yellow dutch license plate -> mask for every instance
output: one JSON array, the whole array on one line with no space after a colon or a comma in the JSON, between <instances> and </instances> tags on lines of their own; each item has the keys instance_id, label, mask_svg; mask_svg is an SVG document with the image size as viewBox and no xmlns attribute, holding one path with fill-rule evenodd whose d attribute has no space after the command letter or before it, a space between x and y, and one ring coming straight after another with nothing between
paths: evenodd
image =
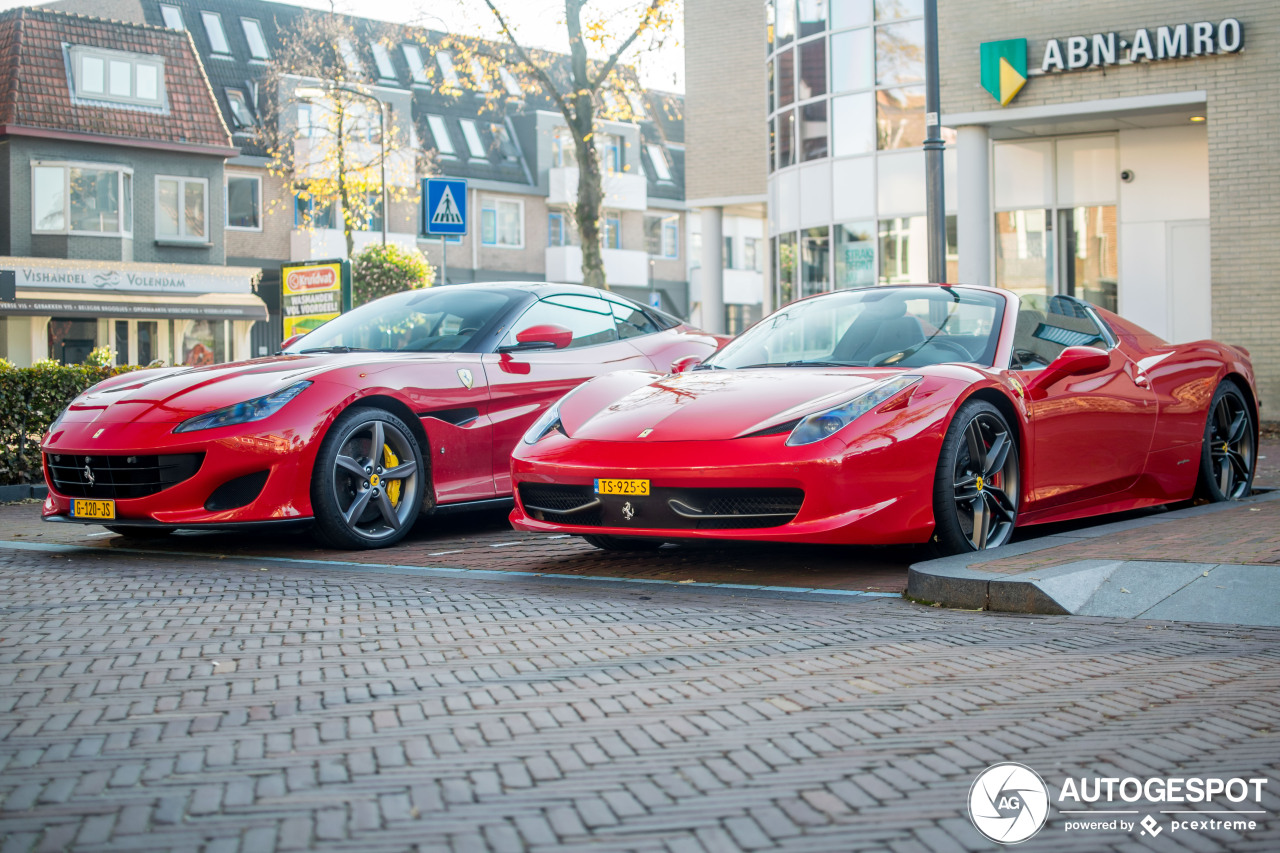
<instances>
[{"instance_id":1,"label":"yellow dutch license plate","mask_svg":"<svg viewBox=\"0 0 1280 853\"><path fill-rule=\"evenodd\" d=\"M114 520L116 517L114 500L73 500L72 517L84 519Z\"/></svg>"},{"instance_id":2,"label":"yellow dutch license plate","mask_svg":"<svg viewBox=\"0 0 1280 853\"><path fill-rule=\"evenodd\" d=\"M650 481L646 479L609 479L601 478L594 481L594 489L597 494L604 495L645 496L650 495Z\"/></svg>"}]
</instances>

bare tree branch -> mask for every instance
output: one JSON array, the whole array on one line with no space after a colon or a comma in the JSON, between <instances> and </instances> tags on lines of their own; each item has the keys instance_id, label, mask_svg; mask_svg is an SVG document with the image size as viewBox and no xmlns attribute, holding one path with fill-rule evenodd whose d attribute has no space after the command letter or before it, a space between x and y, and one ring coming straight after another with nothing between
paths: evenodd
<instances>
[{"instance_id":1,"label":"bare tree branch","mask_svg":"<svg viewBox=\"0 0 1280 853\"><path fill-rule=\"evenodd\" d=\"M637 28L631 34L612 54L605 62L595 80L589 83L589 88L593 90L597 89L603 84L619 61L621 57L647 28L653 15L665 4L665 0L651 0Z\"/></svg>"},{"instance_id":2,"label":"bare tree branch","mask_svg":"<svg viewBox=\"0 0 1280 853\"><path fill-rule=\"evenodd\" d=\"M486 5L497 20L502 31L507 40L517 52L522 62L529 67L538 78L567 119L573 122L574 118L572 107L567 103L554 82L542 66L533 61L525 49L515 37L502 13L495 6L492 0L485 0Z\"/></svg>"}]
</instances>

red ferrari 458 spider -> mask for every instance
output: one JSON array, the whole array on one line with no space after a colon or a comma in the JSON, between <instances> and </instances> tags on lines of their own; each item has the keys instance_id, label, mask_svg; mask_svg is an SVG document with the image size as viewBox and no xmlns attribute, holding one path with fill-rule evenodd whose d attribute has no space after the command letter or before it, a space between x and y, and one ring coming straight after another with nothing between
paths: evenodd
<instances>
[{"instance_id":1,"label":"red ferrari 458 spider","mask_svg":"<svg viewBox=\"0 0 1280 853\"><path fill-rule=\"evenodd\" d=\"M722 342L660 312L594 288L548 284L488 284L441 287L395 294L357 308L293 342L275 357L199 368L154 369L124 374L98 384L76 398L52 425L43 445L45 475L50 491L42 512L46 520L104 523L115 532L144 538L186 527L217 527L314 519L313 531L327 544L349 548L383 547L402 538L422 511L438 513L510 500L510 451L532 422L565 393L589 378L617 369L668 370L674 359L711 355Z\"/></svg>"},{"instance_id":2,"label":"red ferrari 458 spider","mask_svg":"<svg viewBox=\"0 0 1280 853\"><path fill-rule=\"evenodd\" d=\"M935 543L939 551L955 553L994 547L1009 541L1015 527L1185 500L1197 493L1213 501L1248 495L1256 459L1258 403L1248 352L1208 340L1174 346L1113 314L1066 295L1034 303L1006 290L933 285L878 287L818 295L786 306L689 371L663 376L629 370L594 379L569 394L530 427L512 458L518 499L511 520L518 529L578 534L605 550L637 550L678 539L725 539L850 544Z\"/></svg>"}]
</instances>

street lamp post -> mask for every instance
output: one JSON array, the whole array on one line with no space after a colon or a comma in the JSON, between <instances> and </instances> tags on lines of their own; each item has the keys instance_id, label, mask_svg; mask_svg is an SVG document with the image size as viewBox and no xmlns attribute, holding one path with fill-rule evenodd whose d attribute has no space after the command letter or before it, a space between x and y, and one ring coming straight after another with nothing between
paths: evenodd
<instances>
[{"instance_id":1,"label":"street lamp post","mask_svg":"<svg viewBox=\"0 0 1280 853\"><path fill-rule=\"evenodd\" d=\"M930 282L941 283L946 281L946 231L944 185L944 143L941 136L937 9L937 0L925 0L924 11L925 45L925 84L926 137L924 143L926 173L928 272Z\"/></svg>"},{"instance_id":2,"label":"street lamp post","mask_svg":"<svg viewBox=\"0 0 1280 853\"><path fill-rule=\"evenodd\" d=\"M379 137L380 149L381 223L381 240L383 247L387 245L388 193L386 179L386 113L387 103L375 96L350 87L327 83L320 87L305 86L294 89L295 97L304 100L320 99L333 92L344 92L373 102L378 106L380 121L380 132Z\"/></svg>"}]
</instances>

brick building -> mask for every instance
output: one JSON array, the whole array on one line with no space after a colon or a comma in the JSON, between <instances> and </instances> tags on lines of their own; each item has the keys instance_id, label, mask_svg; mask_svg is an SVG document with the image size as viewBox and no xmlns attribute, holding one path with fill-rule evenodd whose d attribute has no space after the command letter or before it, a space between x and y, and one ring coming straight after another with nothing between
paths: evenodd
<instances>
[{"instance_id":1,"label":"brick building","mask_svg":"<svg viewBox=\"0 0 1280 853\"><path fill-rule=\"evenodd\" d=\"M251 292L257 269L226 266L222 224L224 164L236 152L194 48L185 34L45 10L17 9L0 16L0 196L0 354L21 365L47 358L78 363L96 346L112 346L120 363L224 361L249 355L253 322L267 319L266 305Z\"/></svg>"}]
</instances>

